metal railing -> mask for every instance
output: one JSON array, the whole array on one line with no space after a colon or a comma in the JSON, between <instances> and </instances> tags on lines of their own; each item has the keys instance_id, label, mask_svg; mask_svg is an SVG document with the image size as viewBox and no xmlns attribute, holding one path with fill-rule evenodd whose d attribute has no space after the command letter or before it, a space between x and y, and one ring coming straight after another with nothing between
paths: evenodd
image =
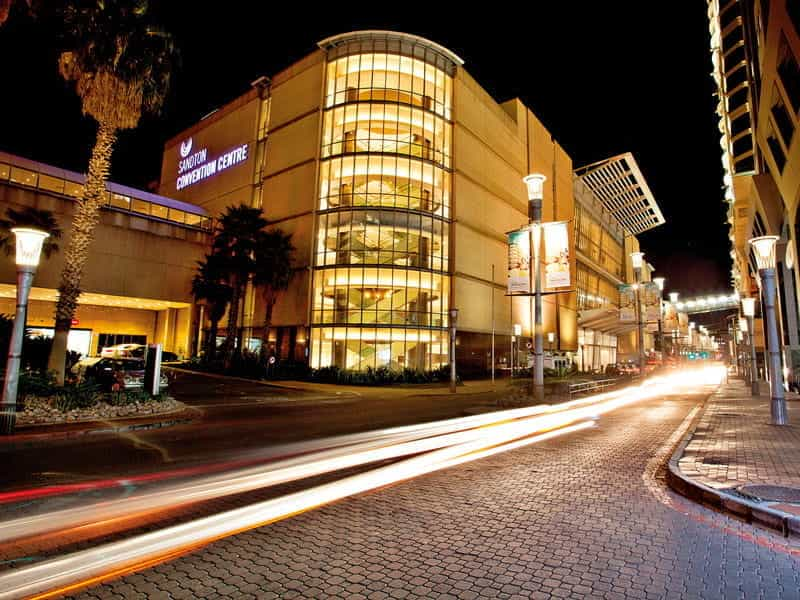
<instances>
[{"instance_id":1,"label":"metal railing","mask_svg":"<svg viewBox=\"0 0 800 600\"><path fill-rule=\"evenodd\" d=\"M571 384L569 386L569 393L571 397L577 394L591 393L600 391L617 385L622 381L621 378L614 378L612 379L604 379Z\"/></svg>"}]
</instances>

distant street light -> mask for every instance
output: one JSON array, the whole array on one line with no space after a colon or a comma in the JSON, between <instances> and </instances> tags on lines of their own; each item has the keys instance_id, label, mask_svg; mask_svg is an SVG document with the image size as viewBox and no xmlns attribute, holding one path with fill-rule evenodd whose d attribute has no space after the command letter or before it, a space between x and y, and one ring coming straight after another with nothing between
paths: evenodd
<instances>
[{"instance_id":1,"label":"distant street light","mask_svg":"<svg viewBox=\"0 0 800 600\"><path fill-rule=\"evenodd\" d=\"M549 347L550 352L552 353L554 340L555 340L555 333L551 331L552 332L548 332L547 337L548 337Z\"/></svg>"},{"instance_id":2,"label":"distant street light","mask_svg":"<svg viewBox=\"0 0 800 600\"><path fill-rule=\"evenodd\" d=\"M776 286L775 264L776 266L775 247L778 237L773 235L753 238L748 240L754 251L759 272L763 303L762 310L765 322L765 327L769 357L769 364L771 396L771 423L775 425L788 425L788 418L783 385L783 376L781 352L781 344L779 340L775 308Z\"/></svg>"},{"instance_id":3,"label":"distant street light","mask_svg":"<svg viewBox=\"0 0 800 600\"><path fill-rule=\"evenodd\" d=\"M643 262L644 252L633 252L630 255L635 278L635 283L634 287L636 294L637 327L638 337L639 373L642 377L644 375L645 361L644 338L643 325L641 310L641 299L640 288Z\"/></svg>"},{"instance_id":4,"label":"distant street light","mask_svg":"<svg viewBox=\"0 0 800 600\"><path fill-rule=\"evenodd\" d=\"M755 347L754 327L755 305L755 297L745 297L741 298L742 310L748 324L751 370L750 368L751 378L751 396L759 396L758 372L757 361Z\"/></svg>"},{"instance_id":5,"label":"distant street light","mask_svg":"<svg viewBox=\"0 0 800 600\"><path fill-rule=\"evenodd\" d=\"M22 346L25 330L28 300L33 279L40 260L40 256L43 243L49 234L41 230L26 228L12 228L16 238L17 292L16 313L9 348L0 414L0 434L9 435L14 433L16 421L16 404Z\"/></svg>"},{"instance_id":6,"label":"distant street light","mask_svg":"<svg viewBox=\"0 0 800 600\"><path fill-rule=\"evenodd\" d=\"M452 308L449 310L450 324L450 392L455 394L456 390L456 331L458 312L458 308Z\"/></svg>"}]
</instances>

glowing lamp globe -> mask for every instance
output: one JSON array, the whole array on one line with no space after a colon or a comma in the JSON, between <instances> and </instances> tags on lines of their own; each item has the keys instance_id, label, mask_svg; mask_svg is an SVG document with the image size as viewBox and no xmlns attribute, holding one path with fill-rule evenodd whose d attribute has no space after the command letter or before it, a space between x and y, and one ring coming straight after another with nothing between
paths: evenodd
<instances>
[{"instance_id":1,"label":"glowing lamp globe","mask_svg":"<svg viewBox=\"0 0 800 600\"><path fill-rule=\"evenodd\" d=\"M775 248L778 236L771 235L769 236L762 236L750 239L749 242L753 249L759 270L775 268L776 261L775 252Z\"/></svg>"},{"instance_id":2,"label":"glowing lamp globe","mask_svg":"<svg viewBox=\"0 0 800 600\"><path fill-rule=\"evenodd\" d=\"M755 297L747 297L741 299L742 307L743 312L746 317L755 317Z\"/></svg>"},{"instance_id":3,"label":"glowing lamp globe","mask_svg":"<svg viewBox=\"0 0 800 600\"><path fill-rule=\"evenodd\" d=\"M44 240L50 235L40 230L29 228L13 228L11 231L15 234L16 242L16 250L15 261L18 266L36 267L39 264L41 252Z\"/></svg>"},{"instance_id":4,"label":"glowing lamp globe","mask_svg":"<svg viewBox=\"0 0 800 600\"><path fill-rule=\"evenodd\" d=\"M642 252L634 252L630 254L632 266L635 269L641 269L643 265L643 261L644 253Z\"/></svg>"},{"instance_id":5,"label":"glowing lamp globe","mask_svg":"<svg viewBox=\"0 0 800 600\"><path fill-rule=\"evenodd\" d=\"M529 201L541 201L543 198L543 186L547 176L537 173L533 173L523 178L524 183L526 184Z\"/></svg>"},{"instance_id":6,"label":"glowing lamp globe","mask_svg":"<svg viewBox=\"0 0 800 600\"><path fill-rule=\"evenodd\" d=\"M677 292L670 292L669 294L669 298L671 303L676 304L678 300L679 293Z\"/></svg>"},{"instance_id":7,"label":"glowing lamp globe","mask_svg":"<svg viewBox=\"0 0 800 600\"><path fill-rule=\"evenodd\" d=\"M656 277L651 281L655 282L661 292L664 288L665 279L664 277Z\"/></svg>"}]
</instances>

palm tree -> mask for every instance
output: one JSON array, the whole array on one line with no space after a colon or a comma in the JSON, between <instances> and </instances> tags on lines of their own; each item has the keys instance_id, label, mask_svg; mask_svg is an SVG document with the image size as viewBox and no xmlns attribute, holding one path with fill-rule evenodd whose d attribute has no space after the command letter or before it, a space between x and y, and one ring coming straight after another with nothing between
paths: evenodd
<instances>
[{"instance_id":1,"label":"palm tree","mask_svg":"<svg viewBox=\"0 0 800 600\"><path fill-rule=\"evenodd\" d=\"M223 349L225 356L225 368L230 368L234 354L237 350L235 342L238 329L239 306L246 286L255 269L255 259L259 240L267 223L260 208L253 208L243 204L235 207L230 205L218 221L212 248L215 255L223 261L228 272L228 282L232 291L228 314L226 337Z\"/></svg>"},{"instance_id":2,"label":"palm tree","mask_svg":"<svg viewBox=\"0 0 800 600\"><path fill-rule=\"evenodd\" d=\"M42 251L46 259L60 250L58 242L62 236L62 231L52 211L27 206L19 210L12 208L7 209L5 219L0 219L0 246L8 257L14 253L16 243L11 229L17 227L28 227L41 230L49 234L49 237L44 240Z\"/></svg>"},{"instance_id":3,"label":"palm tree","mask_svg":"<svg viewBox=\"0 0 800 600\"><path fill-rule=\"evenodd\" d=\"M76 0L68 3L61 9L66 35L66 48L59 57L59 70L65 81L73 83L82 103L83 113L93 118L99 125L82 194L76 204L59 287L59 296L55 313L55 335L48 368L56 371L57 381L63 383L66 342L81 291L81 279L104 200L112 153L119 131L136 127L143 113L157 113L163 104L169 85L171 68L177 57L171 37L148 23L147 0Z\"/></svg>"},{"instance_id":4,"label":"palm tree","mask_svg":"<svg viewBox=\"0 0 800 600\"><path fill-rule=\"evenodd\" d=\"M11 7L14 3L14 0L0 0L0 25L3 25L6 21L8 19ZM29 0L27 2L29 9L30 7L31 1Z\"/></svg>"},{"instance_id":5,"label":"palm tree","mask_svg":"<svg viewBox=\"0 0 800 600\"><path fill-rule=\"evenodd\" d=\"M291 242L291 234L286 234L279 228L261 233L256 254L256 262L253 280L254 285L262 287L265 303L264 327L262 337L261 351L262 359L266 359L267 354L269 330L271 326L273 310L279 293L288 288L294 272L291 266L293 255L295 249Z\"/></svg>"},{"instance_id":6,"label":"palm tree","mask_svg":"<svg viewBox=\"0 0 800 600\"><path fill-rule=\"evenodd\" d=\"M216 342L219 322L224 315L231 298L232 292L231 288L226 281L227 273L222 260L211 254L206 256L204 261L198 261L198 269L192 281L192 293L197 301L204 300L208 308L208 316L210 323L208 335L205 341L203 356L203 361L207 363L214 360L216 352Z\"/></svg>"}]
</instances>

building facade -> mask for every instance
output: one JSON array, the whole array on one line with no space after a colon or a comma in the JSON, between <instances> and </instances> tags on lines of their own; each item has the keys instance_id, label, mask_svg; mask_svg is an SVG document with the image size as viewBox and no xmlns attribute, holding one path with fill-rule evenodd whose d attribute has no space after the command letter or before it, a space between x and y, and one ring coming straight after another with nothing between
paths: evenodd
<instances>
[{"instance_id":1,"label":"building facade","mask_svg":"<svg viewBox=\"0 0 800 600\"><path fill-rule=\"evenodd\" d=\"M534 114L518 98L498 104L465 70L463 61L451 51L418 36L387 31L358 31L321 40L317 50L272 77L255 79L248 91L165 142L158 193L148 216L162 224L173 214L200 215L202 227L185 216L181 231L197 228L197 245L181 260L180 293L170 294L170 301L188 303L189 280L196 261L209 249L208 217L216 217L231 205L260 207L270 224L292 235L295 276L273 311L268 352L283 360L307 362L313 367L435 369L449 363L449 311L458 308L456 359L462 373L487 373L494 365L498 371L529 364L532 317L531 298L507 296L508 233L528 224L528 199L523 177L530 173L545 174L543 221L568 221L570 288L543 298L543 323L548 352L595 370L637 352L634 327L618 324L618 285L632 281L629 253L639 249L636 235L664 221L633 157L627 153L580 169ZM264 331L265 298L251 285L240 307L244 346L258 351ZM185 317L190 340L180 339L187 353L198 347L205 324L201 305ZM136 207L120 208L111 189L108 215ZM151 251L157 254L163 243L152 240Z\"/></svg>"},{"instance_id":2,"label":"building facade","mask_svg":"<svg viewBox=\"0 0 800 600\"><path fill-rule=\"evenodd\" d=\"M727 204L733 265L732 281L741 295L759 295L755 257L746 242L749 238L767 234L778 235L778 303L786 367L800 373L800 331L797 251L798 229L798 203L800 199L800 136L796 135L800 120L800 6L792 0L709 0L708 7L713 75L717 85L719 100L717 107L724 174L724 198ZM756 344L761 351L764 347L763 335L756 335Z\"/></svg>"}]
</instances>

